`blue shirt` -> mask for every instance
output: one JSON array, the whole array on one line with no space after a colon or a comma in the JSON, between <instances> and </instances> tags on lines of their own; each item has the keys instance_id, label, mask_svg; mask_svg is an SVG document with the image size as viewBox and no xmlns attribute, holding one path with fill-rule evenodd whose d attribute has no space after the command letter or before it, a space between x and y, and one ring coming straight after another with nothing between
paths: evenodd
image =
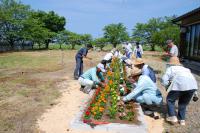
<instances>
[{"instance_id":1,"label":"blue shirt","mask_svg":"<svg viewBox=\"0 0 200 133\"><path fill-rule=\"evenodd\" d=\"M152 95L156 96L161 95L161 94L156 85L149 77L145 75L141 75L139 78L137 85L136 83L136 88L129 94L125 97L124 98L125 101L130 101L131 99L135 99L137 96L142 94L147 93L151 96Z\"/></svg>"},{"instance_id":2,"label":"blue shirt","mask_svg":"<svg viewBox=\"0 0 200 133\"><path fill-rule=\"evenodd\" d=\"M98 68L95 67L91 68L82 74L81 77L83 77L83 78L91 80L97 83L102 82L100 81L104 81L104 78L102 72L98 73L98 76L97 73L97 69Z\"/></svg>"},{"instance_id":3,"label":"blue shirt","mask_svg":"<svg viewBox=\"0 0 200 133\"><path fill-rule=\"evenodd\" d=\"M150 69L148 65L144 65L142 69L142 75L146 75L150 77L153 82L156 83L156 79L155 72L151 69Z\"/></svg>"},{"instance_id":4,"label":"blue shirt","mask_svg":"<svg viewBox=\"0 0 200 133\"><path fill-rule=\"evenodd\" d=\"M83 58L83 56L87 56L88 50L87 48L82 48L77 52L76 57L77 58Z\"/></svg>"}]
</instances>

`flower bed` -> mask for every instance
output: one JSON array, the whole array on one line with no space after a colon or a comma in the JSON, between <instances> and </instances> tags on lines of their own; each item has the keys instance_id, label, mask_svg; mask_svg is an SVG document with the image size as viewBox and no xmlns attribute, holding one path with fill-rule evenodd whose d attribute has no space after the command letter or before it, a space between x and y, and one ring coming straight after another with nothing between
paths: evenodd
<instances>
[{"instance_id":1,"label":"flower bed","mask_svg":"<svg viewBox=\"0 0 200 133\"><path fill-rule=\"evenodd\" d=\"M121 63L119 59L115 58L110 65L110 67L106 75L107 84L106 84L105 88L101 88L101 87L97 88L84 113L83 118L83 122L92 125L96 125L112 123L126 123L131 124L131 123L135 124L139 124L139 122L137 118L137 106L135 103L131 102L125 104L122 100L121 96L123 96L130 92L131 84L127 82L126 75L126 71L124 64Z\"/></svg>"}]
</instances>

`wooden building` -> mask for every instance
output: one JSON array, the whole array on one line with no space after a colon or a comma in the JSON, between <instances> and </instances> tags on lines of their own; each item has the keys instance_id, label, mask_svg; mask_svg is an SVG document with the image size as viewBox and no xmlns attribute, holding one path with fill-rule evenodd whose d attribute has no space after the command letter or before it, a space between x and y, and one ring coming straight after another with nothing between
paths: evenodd
<instances>
[{"instance_id":1,"label":"wooden building","mask_svg":"<svg viewBox=\"0 0 200 133\"><path fill-rule=\"evenodd\" d=\"M198 8L193 10L181 16L180 16L173 20L173 22L179 24L180 26L181 33L180 34L180 43L179 47L180 53L180 57L182 57L191 61L200 62L200 7Z\"/></svg>"}]
</instances>

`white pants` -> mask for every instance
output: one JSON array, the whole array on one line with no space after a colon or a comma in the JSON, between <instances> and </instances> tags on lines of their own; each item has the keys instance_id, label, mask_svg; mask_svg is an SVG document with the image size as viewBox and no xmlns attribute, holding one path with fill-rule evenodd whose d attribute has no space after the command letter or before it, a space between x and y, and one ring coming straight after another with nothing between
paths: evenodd
<instances>
[{"instance_id":1,"label":"white pants","mask_svg":"<svg viewBox=\"0 0 200 133\"><path fill-rule=\"evenodd\" d=\"M89 93L91 90L94 82L92 80L81 78L83 77L79 77L78 82L79 80L80 85L85 86L83 91L87 93Z\"/></svg>"}]
</instances>

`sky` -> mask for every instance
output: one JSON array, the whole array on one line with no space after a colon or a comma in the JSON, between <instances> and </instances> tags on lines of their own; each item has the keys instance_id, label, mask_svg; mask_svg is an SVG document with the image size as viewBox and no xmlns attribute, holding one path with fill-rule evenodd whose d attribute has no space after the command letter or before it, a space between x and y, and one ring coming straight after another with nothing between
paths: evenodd
<instances>
[{"instance_id":1,"label":"sky","mask_svg":"<svg viewBox=\"0 0 200 133\"><path fill-rule=\"evenodd\" d=\"M176 15L181 15L198 7L200 7L200 0L21 0L22 3L30 5L32 9L38 10L49 11L53 10L58 14L65 17L67 22L65 28L71 31L82 34L86 33L90 34L94 37L103 37L103 32L102 30L104 26L109 24L122 22L126 26L129 33L131 34L132 30L137 23L143 23L147 22L150 18L155 17L169 16Z\"/></svg>"}]
</instances>

